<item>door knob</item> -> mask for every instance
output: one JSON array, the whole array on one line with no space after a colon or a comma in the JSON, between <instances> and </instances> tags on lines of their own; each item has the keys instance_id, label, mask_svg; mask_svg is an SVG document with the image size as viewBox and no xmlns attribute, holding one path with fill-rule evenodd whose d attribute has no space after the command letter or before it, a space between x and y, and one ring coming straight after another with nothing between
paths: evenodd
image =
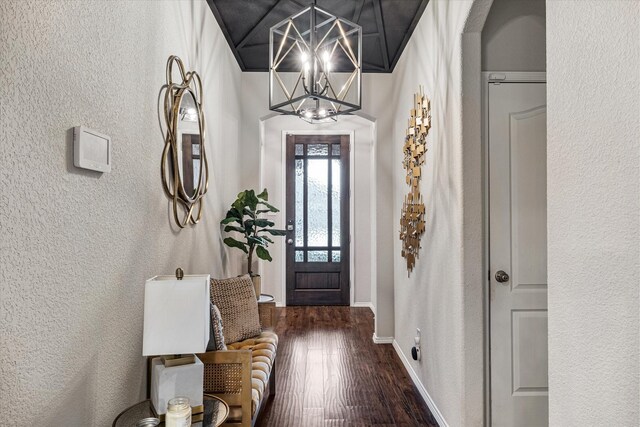
<instances>
[{"instance_id":1,"label":"door knob","mask_svg":"<svg viewBox=\"0 0 640 427\"><path fill-rule=\"evenodd\" d=\"M291 245L292 243L293 245L293 238L292 240L291 238L287 240L287 244Z\"/></svg>"},{"instance_id":2,"label":"door knob","mask_svg":"<svg viewBox=\"0 0 640 427\"><path fill-rule=\"evenodd\" d=\"M510 278L508 274L504 271L502 270L500 270L496 272L495 277L496 281L500 283L504 283L509 281Z\"/></svg>"}]
</instances>

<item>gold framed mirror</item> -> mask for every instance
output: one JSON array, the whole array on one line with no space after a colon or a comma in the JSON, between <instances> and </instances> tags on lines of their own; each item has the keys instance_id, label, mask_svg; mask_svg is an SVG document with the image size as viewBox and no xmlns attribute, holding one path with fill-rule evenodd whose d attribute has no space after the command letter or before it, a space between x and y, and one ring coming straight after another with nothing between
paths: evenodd
<instances>
[{"instance_id":1,"label":"gold framed mirror","mask_svg":"<svg viewBox=\"0 0 640 427\"><path fill-rule=\"evenodd\" d=\"M186 71L183 62L176 56L170 56L166 68L166 81L163 111L165 126L165 146L162 154L161 169L163 187L166 194L172 201L174 221L181 228L198 223L202 216L203 198L208 188L208 166L205 147L205 125L202 96L202 81L195 71Z\"/></svg>"}]
</instances>

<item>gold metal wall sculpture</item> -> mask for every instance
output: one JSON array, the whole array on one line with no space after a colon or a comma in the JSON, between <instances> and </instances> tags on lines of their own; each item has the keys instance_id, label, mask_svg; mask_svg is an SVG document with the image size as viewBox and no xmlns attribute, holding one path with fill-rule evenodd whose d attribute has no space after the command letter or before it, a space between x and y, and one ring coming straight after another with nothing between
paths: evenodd
<instances>
[{"instance_id":1,"label":"gold metal wall sculpture","mask_svg":"<svg viewBox=\"0 0 640 427\"><path fill-rule=\"evenodd\" d=\"M406 171L406 182L410 188L409 192L404 198L401 214L400 227L400 238L402 242L402 255L406 260L409 275L412 271L419 254L420 240L425 231L425 208L420 190L420 182L422 174L422 168L427 150L426 145L426 138L431 126L431 114L430 101L423 93L421 86L419 92L414 95L414 107L411 111L403 149L404 156L403 166Z\"/></svg>"},{"instance_id":2,"label":"gold metal wall sculpture","mask_svg":"<svg viewBox=\"0 0 640 427\"><path fill-rule=\"evenodd\" d=\"M203 197L208 188L208 166L205 149L205 123L202 105L202 81L195 71L186 72L183 62L176 56L170 56L166 68L166 81L164 101L165 141L161 164L161 170L164 192L172 200L174 220L181 229L190 224L195 224L201 219L203 206ZM174 76L174 65L177 69L177 75Z\"/></svg>"}]
</instances>

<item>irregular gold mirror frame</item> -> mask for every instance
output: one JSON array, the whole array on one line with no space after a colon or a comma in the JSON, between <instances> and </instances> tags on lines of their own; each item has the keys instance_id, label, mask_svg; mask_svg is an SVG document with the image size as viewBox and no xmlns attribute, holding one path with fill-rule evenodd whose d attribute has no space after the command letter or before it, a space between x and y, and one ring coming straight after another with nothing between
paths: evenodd
<instances>
[{"instance_id":1,"label":"irregular gold mirror frame","mask_svg":"<svg viewBox=\"0 0 640 427\"><path fill-rule=\"evenodd\" d=\"M203 207L203 197L208 188L208 164L205 149L205 124L203 111L202 84L200 77L195 71L186 72L183 62L176 56L171 56L168 60L166 70L166 88L164 100L164 115L166 128L164 149L162 154L161 169L163 187L166 194L172 200L175 223L182 229L190 224L195 224L201 219ZM185 192L183 183L181 178L178 152L179 148L178 127L182 97L188 93L193 97L197 113L200 136L200 169L198 182L194 184L194 193L190 195ZM177 67L181 81L173 81L173 66Z\"/></svg>"},{"instance_id":2,"label":"irregular gold mirror frame","mask_svg":"<svg viewBox=\"0 0 640 427\"><path fill-rule=\"evenodd\" d=\"M423 93L421 86L419 92L414 95L414 107L411 111L403 149L403 166L406 171L406 182L410 188L408 193L404 198L401 214L400 225L400 238L402 242L402 255L406 260L409 276L413 269L419 254L421 236L425 233L425 208L420 190L420 182L422 175L422 168L427 150L426 145L426 138L431 127L431 112L430 101Z\"/></svg>"}]
</instances>

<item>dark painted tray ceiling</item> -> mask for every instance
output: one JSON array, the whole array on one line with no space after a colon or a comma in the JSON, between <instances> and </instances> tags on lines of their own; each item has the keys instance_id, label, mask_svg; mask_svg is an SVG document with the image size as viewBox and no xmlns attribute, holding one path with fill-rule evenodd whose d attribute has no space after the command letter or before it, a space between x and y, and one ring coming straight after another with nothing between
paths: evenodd
<instances>
[{"instance_id":1,"label":"dark painted tray ceiling","mask_svg":"<svg viewBox=\"0 0 640 427\"><path fill-rule=\"evenodd\" d=\"M361 25L363 29L363 41L362 50L363 72L391 72L398 60L429 0L317 0L316 6L333 14ZM312 2L304 0L207 0L210 7L243 71L268 71L269 63L269 28L308 6Z\"/></svg>"}]
</instances>

